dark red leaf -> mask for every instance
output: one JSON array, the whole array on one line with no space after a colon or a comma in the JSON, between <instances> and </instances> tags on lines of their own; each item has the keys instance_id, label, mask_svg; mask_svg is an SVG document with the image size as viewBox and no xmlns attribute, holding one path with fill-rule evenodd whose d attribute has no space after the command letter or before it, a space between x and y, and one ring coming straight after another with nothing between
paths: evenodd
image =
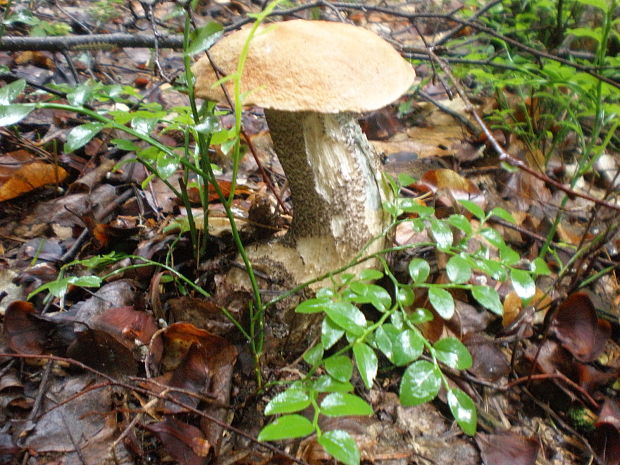
<instances>
[{"instance_id":1,"label":"dark red leaf","mask_svg":"<svg viewBox=\"0 0 620 465\"><path fill-rule=\"evenodd\" d=\"M35 318L36 312L34 307L31 303L24 301L15 301L10 304L5 311L4 320L4 332L8 346L12 350L18 353L33 354L42 354L44 350L46 338L46 328L50 325Z\"/></svg>"},{"instance_id":2,"label":"dark red leaf","mask_svg":"<svg viewBox=\"0 0 620 465\"><path fill-rule=\"evenodd\" d=\"M155 434L163 444L167 452L181 465L202 465L207 463L207 457L211 447L198 428L179 421L168 416L164 421L144 426L145 428Z\"/></svg>"},{"instance_id":3,"label":"dark red leaf","mask_svg":"<svg viewBox=\"0 0 620 465\"><path fill-rule=\"evenodd\" d=\"M534 465L538 454L539 446L538 442L534 439L519 435L509 433L503 434L491 434L477 433L476 440L479 447L483 461L485 465Z\"/></svg>"},{"instance_id":4,"label":"dark red leaf","mask_svg":"<svg viewBox=\"0 0 620 465\"><path fill-rule=\"evenodd\" d=\"M612 330L606 321L598 319L595 308L587 294L580 292L569 295L559 307L552 326L552 330L564 348L571 352L575 358L583 362L593 361L600 355L608 338L609 338Z\"/></svg>"}]
</instances>

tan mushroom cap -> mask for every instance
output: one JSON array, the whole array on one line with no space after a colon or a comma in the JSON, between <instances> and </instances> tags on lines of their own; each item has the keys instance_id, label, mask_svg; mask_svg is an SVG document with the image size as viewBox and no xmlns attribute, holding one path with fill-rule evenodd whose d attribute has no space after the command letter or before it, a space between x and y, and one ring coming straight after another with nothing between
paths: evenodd
<instances>
[{"instance_id":1,"label":"tan mushroom cap","mask_svg":"<svg viewBox=\"0 0 620 465\"><path fill-rule=\"evenodd\" d=\"M313 111L322 113L361 112L376 110L396 100L412 85L415 75L413 69L390 44L371 31L348 24L324 21L293 20L260 26L251 42L241 81L241 93L248 92L243 104L252 104L266 108L287 111ZM225 37L210 49L211 56L216 65L227 75L236 71L239 55L251 29L247 27ZM211 88L217 80L207 57L202 57L192 68L196 78L196 93L198 97L224 102L221 87ZM230 80L226 85L232 96L233 84Z\"/></svg>"}]
</instances>

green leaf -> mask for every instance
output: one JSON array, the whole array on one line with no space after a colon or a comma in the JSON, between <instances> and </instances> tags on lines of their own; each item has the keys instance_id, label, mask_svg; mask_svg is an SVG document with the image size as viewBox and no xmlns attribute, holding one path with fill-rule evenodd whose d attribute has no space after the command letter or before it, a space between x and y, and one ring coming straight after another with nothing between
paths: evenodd
<instances>
[{"instance_id":1,"label":"green leaf","mask_svg":"<svg viewBox=\"0 0 620 465\"><path fill-rule=\"evenodd\" d=\"M17 123L26 117L30 112L34 110L34 106L29 104L13 104L9 105L0 105L0 126L9 126Z\"/></svg>"},{"instance_id":2,"label":"green leaf","mask_svg":"<svg viewBox=\"0 0 620 465\"><path fill-rule=\"evenodd\" d=\"M302 302L296 307L295 312L305 314L318 313L324 311L325 307L329 300L325 298L312 298Z\"/></svg>"},{"instance_id":3,"label":"green leaf","mask_svg":"<svg viewBox=\"0 0 620 465\"><path fill-rule=\"evenodd\" d=\"M452 336L438 340L434 345L435 353L436 358L450 367L455 369L464 370L469 369L472 365L472 357L465 345L460 341Z\"/></svg>"},{"instance_id":4,"label":"green leaf","mask_svg":"<svg viewBox=\"0 0 620 465\"><path fill-rule=\"evenodd\" d=\"M194 55L210 48L221 36L223 32L223 26L215 22L210 22L203 26L197 29L192 32L190 44L187 50L188 55Z\"/></svg>"},{"instance_id":5,"label":"green leaf","mask_svg":"<svg viewBox=\"0 0 620 465\"><path fill-rule=\"evenodd\" d=\"M435 398L439 391L441 384L441 374L437 366L425 360L419 360L410 365L405 371L401 381L399 397L403 406L413 406L425 403Z\"/></svg>"},{"instance_id":6,"label":"green leaf","mask_svg":"<svg viewBox=\"0 0 620 465\"><path fill-rule=\"evenodd\" d=\"M455 255L450 258L447 263L446 268L447 273L448 277L452 282L457 283L464 283L470 280L472 270L470 265L468 261L461 256Z\"/></svg>"},{"instance_id":7,"label":"green leaf","mask_svg":"<svg viewBox=\"0 0 620 465\"><path fill-rule=\"evenodd\" d=\"M441 317L447 320L453 316L455 307L454 301L452 296L449 292L442 288L438 287L430 287L428 290L428 294L429 300L433 307Z\"/></svg>"},{"instance_id":8,"label":"green leaf","mask_svg":"<svg viewBox=\"0 0 620 465\"><path fill-rule=\"evenodd\" d=\"M459 203L475 217L482 222L483 222L486 216L484 210L480 206L473 202L468 200L459 200Z\"/></svg>"},{"instance_id":9,"label":"green leaf","mask_svg":"<svg viewBox=\"0 0 620 465\"><path fill-rule=\"evenodd\" d=\"M90 100L93 92L93 86L92 82L87 82L77 86L73 91L67 93L67 99L71 105L76 106L82 106Z\"/></svg>"},{"instance_id":10,"label":"green leaf","mask_svg":"<svg viewBox=\"0 0 620 465\"><path fill-rule=\"evenodd\" d=\"M323 375L316 379L313 384L313 389L318 392L327 392L331 393L336 392L349 392L353 391L353 385L349 382L341 382L334 379L328 375Z\"/></svg>"},{"instance_id":11,"label":"green leaf","mask_svg":"<svg viewBox=\"0 0 620 465\"><path fill-rule=\"evenodd\" d=\"M441 250L445 250L449 249L452 245L453 241L453 236L452 231L446 222L433 218L430 222L430 229L433 237L437 243L438 248Z\"/></svg>"},{"instance_id":12,"label":"green leaf","mask_svg":"<svg viewBox=\"0 0 620 465\"><path fill-rule=\"evenodd\" d=\"M296 412L304 409L310 405L311 400L307 392L295 388L291 388L274 396L265 408L265 415L271 415L275 414Z\"/></svg>"},{"instance_id":13,"label":"green leaf","mask_svg":"<svg viewBox=\"0 0 620 465\"><path fill-rule=\"evenodd\" d=\"M530 269L533 274L538 275L550 275L551 271L545 261L542 257L536 257L531 263Z\"/></svg>"},{"instance_id":14,"label":"green leaf","mask_svg":"<svg viewBox=\"0 0 620 465\"><path fill-rule=\"evenodd\" d=\"M467 218L463 215L459 214L454 214L447 217L447 222L454 227L458 229L464 233L469 237L472 233L472 228L471 224Z\"/></svg>"},{"instance_id":15,"label":"green leaf","mask_svg":"<svg viewBox=\"0 0 620 465\"><path fill-rule=\"evenodd\" d=\"M448 390L447 397L448 404L453 415L462 430L467 434L471 436L475 435L477 427L477 412L476 407L472 399L464 392L457 388Z\"/></svg>"},{"instance_id":16,"label":"green leaf","mask_svg":"<svg viewBox=\"0 0 620 465\"><path fill-rule=\"evenodd\" d=\"M160 152L157 157L156 162L156 166L159 177L163 179L167 179L175 173L179 165L179 161L177 157L171 155L164 152Z\"/></svg>"},{"instance_id":17,"label":"green leaf","mask_svg":"<svg viewBox=\"0 0 620 465\"><path fill-rule=\"evenodd\" d=\"M129 140L125 139L113 139L112 138L111 143L115 144L118 149L123 150L129 152L136 152L140 150L140 148L133 142Z\"/></svg>"},{"instance_id":18,"label":"green leaf","mask_svg":"<svg viewBox=\"0 0 620 465\"><path fill-rule=\"evenodd\" d=\"M403 211L409 213L413 213L418 215L422 218L426 218L432 216L436 210L434 208L424 205L420 204L417 199L411 198L398 198L396 201L399 208Z\"/></svg>"},{"instance_id":19,"label":"green leaf","mask_svg":"<svg viewBox=\"0 0 620 465\"><path fill-rule=\"evenodd\" d=\"M408 314L408 319L411 323L415 324L419 324L427 322L432 321L434 318L433 314L428 309L422 308L416 308L412 313Z\"/></svg>"},{"instance_id":20,"label":"green leaf","mask_svg":"<svg viewBox=\"0 0 620 465\"><path fill-rule=\"evenodd\" d=\"M361 281L376 281L382 278L383 277L383 273L378 270L372 269L366 269L364 270L363 270L359 273L358 278Z\"/></svg>"},{"instance_id":21,"label":"green leaf","mask_svg":"<svg viewBox=\"0 0 620 465\"><path fill-rule=\"evenodd\" d=\"M610 2L607 1L609 0L576 0L580 3L598 8L606 12L609 8Z\"/></svg>"},{"instance_id":22,"label":"green leaf","mask_svg":"<svg viewBox=\"0 0 620 465\"><path fill-rule=\"evenodd\" d=\"M512 224L516 224L516 222L513 216L506 210L500 207L494 207L489 213L490 216L495 216L503 220Z\"/></svg>"},{"instance_id":23,"label":"green leaf","mask_svg":"<svg viewBox=\"0 0 620 465\"><path fill-rule=\"evenodd\" d=\"M521 256L509 246L504 244L503 246L499 247L500 258L503 265L513 265L517 263L521 260Z\"/></svg>"},{"instance_id":24,"label":"green leaf","mask_svg":"<svg viewBox=\"0 0 620 465\"><path fill-rule=\"evenodd\" d=\"M503 315L503 307L500 300L499 296L496 290L488 286L472 286L471 290L472 294L476 301L486 308L500 316Z\"/></svg>"},{"instance_id":25,"label":"green leaf","mask_svg":"<svg viewBox=\"0 0 620 465\"><path fill-rule=\"evenodd\" d=\"M361 416L371 415L373 411L372 407L363 399L353 394L339 392L327 395L320 404L320 413L333 417L354 415Z\"/></svg>"},{"instance_id":26,"label":"green leaf","mask_svg":"<svg viewBox=\"0 0 620 465\"><path fill-rule=\"evenodd\" d=\"M363 313L356 307L352 304L347 302L328 302L325 306L325 312L334 323L349 333L355 336L360 336L364 331L366 324L366 319Z\"/></svg>"},{"instance_id":27,"label":"green leaf","mask_svg":"<svg viewBox=\"0 0 620 465\"><path fill-rule=\"evenodd\" d=\"M396 293L396 299L399 304L405 307L412 305L415 299L414 291L408 286L398 286Z\"/></svg>"},{"instance_id":28,"label":"green leaf","mask_svg":"<svg viewBox=\"0 0 620 465\"><path fill-rule=\"evenodd\" d=\"M347 465L359 465L360 461L360 453L356 443L352 437L346 431L338 430L332 430L324 433L317 439L318 443L324 448L326 452L337 460Z\"/></svg>"},{"instance_id":29,"label":"green leaf","mask_svg":"<svg viewBox=\"0 0 620 465\"><path fill-rule=\"evenodd\" d=\"M388 292L383 287L373 284L368 284L358 281L350 284L350 288L357 296L352 299L353 302L360 303L371 303L378 311L385 312L391 305L391 298Z\"/></svg>"},{"instance_id":30,"label":"green leaf","mask_svg":"<svg viewBox=\"0 0 620 465\"><path fill-rule=\"evenodd\" d=\"M9 105L24 91L26 83L25 79L20 79L6 85L2 88L0 88L0 105Z\"/></svg>"},{"instance_id":31,"label":"green leaf","mask_svg":"<svg viewBox=\"0 0 620 465\"><path fill-rule=\"evenodd\" d=\"M535 283L531 276L529 272L522 270L513 268L511 271L511 280L515 291L520 298L525 299L532 298L535 294L536 288Z\"/></svg>"},{"instance_id":32,"label":"green leaf","mask_svg":"<svg viewBox=\"0 0 620 465\"><path fill-rule=\"evenodd\" d=\"M486 239L489 243L499 249L506 247L504 239L499 232L492 228L484 228L480 231L480 235Z\"/></svg>"},{"instance_id":33,"label":"green leaf","mask_svg":"<svg viewBox=\"0 0 620 465\"><path fill-rule=\"evenodd\" d=\"M343 330L334 323L332 322L330 318L327 317L322 320L321 335L321 343L324 349L327 350L333 346L344 334L344 330Z\"/></svg>"},{"instance_id":34,"label":"green leaf","mask_svg":"<svg viewBox=\"0 0 620 465\"><path fill-rule=\"evenodd\" d=\"M353 372L353 366L352 362L349 357L341 355L336 355L325 359L324 364L326 371L330 375L335 379L339 381L346 382L350 380Z\"/></svg>"},{"instance_id":35,"label":"green leaf","mask_svg":"<svg viewBox=\"0 0 620 465\"><path fill-rule=\"evenodd\" d=\"M152 117L136 117L131 120L131 127L137 132L143 135L149 135L153 131L157 124L160 118Z\"/></svg>"},{"instance_id":36,"label":"green leaf","mask_svg":"<svg viewBox=\"0 0 620 465\"><path fill-rule=\"evenodd\" d=\"M67 137L67 141L64 146L64 152L73 152L85 145L103 129L105 125L101 123L88 123L72 128Z\"/></svg>"},{"instance_id":37,"label":"green leaf","mask_svg":"<svg viewBox=\"0 0 620 465\"><path fill-rule=\"evenodd\" d=\"M399 330L392 324L384 324L375 331L375 341L377 348L383 352L389 360L397 366L403 366L417 359L423 353L424 344L420 335L411 329Z\"/></svg>"},{"instance_id":38,"label":"green leaf","mask_svg":"<svg viewBox=\"0 0 620 465\"><path fill-rule=\"evenodd\" d=\"M356 342L353 346L353 351L356 364L358 370L366 388L370 389L377 374L378 368L378 359L373 349L367 345L361 342Z\"/></svg>"},{"instance_id":39,"label":"green leaf","mask_svg":"<svg viewBox=\"0 0 620 465\"><path fill-rule=\"evenodd\" d=\"M48 291L55 297L60 298L65 295L70 285L73 285L81 287L97 287L101 286L102 280L98 276L92 275L87 275L83 276L74 276L57 279L41 286L28 295L28 299L37 294L44 291Z\"/></svg>"},{"instance_id":40,"label":"green leaf","mask_svg":"<svg viewBox=\"0 0 620 465\"><path fill-rule=\"evenodd\" d=\"M303 359L311 366L317 366L321 361L323 357L324 352L324 348L322 344L317 344L306 351L303 355Z\"/></svg>"},{"instance_id":41,"label":"green leaf","mask_svg":"<svg viewBox=\"0 0 620 465\"><path fill-rule=\"evenodd\" d=\"M325 306L330 300L323 298L317 298L315 299L311 299L305 300L297 306L294 313L317 313L321 312L325 310Z\"/></svg>"},{"instance_id":42,"label":"green leaf","mask_svg":"<svg viewBox=\"0 0 620 465\"><path fill-rule=\"evenodd\" d=\"M278 418L273 422L262 429L257 438L260 441L272 441L295 438L304 437L310 434L314 431L314 427L310 421L304 417L297 414L287 415Z\"/></svg>"},{"instance_id":43,"label":"green leaf","mask_svg":"<svg viewBox=\"0 0 620 465\"><path fill-rule=\"evenodd\" d=\"M424 283L428 277L430 273L430 267L427 261L419 258L415 258L410 261L408 268L409 274L415 284Z\"/></svg>"}]
</instances>

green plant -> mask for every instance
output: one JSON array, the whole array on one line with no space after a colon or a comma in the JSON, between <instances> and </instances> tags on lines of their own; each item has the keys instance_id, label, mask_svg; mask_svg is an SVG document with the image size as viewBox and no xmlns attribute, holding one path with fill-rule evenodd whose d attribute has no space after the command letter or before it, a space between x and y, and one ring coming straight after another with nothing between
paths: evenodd
<instances>
[{"instance_id":1,"label":"green plant","mask_svg":"<svg viewBox=\"0 0 620 465\"><path fill-rule=\"evenodd\" d=\"M502 282L511 281L515 291L524 300L532 299L535 291L534 276L550 273L543 260L524 261L487 222L493 215L514 223L510 214L499 207L486 213L472 201L460 201L465 213L474 217L479 223L475 228L464 214L456 213L444 219L437 218L433 208L419 204L415 199L399 198L385 207L397 218L405 214L417 216L394 223L408 222L415 231L430 231L433 240L410 247L431 246L448 257L446 268L448 283L430 283L431 267L423 258L413 258L408 266L410 282L399 283L384 260L383 271L367 270L356 276L344 272L333 279L333 285L318 292L316 297L303 302L295 309L299 313L322 313L324 317L319 342L303 355L309 367L308 373L303 379L293 382L268 403L265 414L280 416L260 432L259 440L276 440L317 434L317 441L333 456L347 465L358 464L361 457L354 440L347 432L342 430L322 431L318 420L320 416L370 415L372 410L368 403L354 393L352 379L355 367L365 388L371 389L382 359L403 370L399 391L401 403L407 407L433 401L442 387L446 389L448 405L457 422L465 433L472 435L476 433L477 415L474 401L464 392L450 383L442 368L446 366L457 371L471 368L472 358L464 344L454 337L443 338L433 343L426 338L418 326L433 319L435 315L427 308L413 308L418 296L426 294L431 307L440 318L449 319L454 315L455 305L450 289L466 291L483 307L499 315L504 312L499 296L492 286L472 284L474 276ZM357 307L361 304L370 306L377 317L372 321ZM387 289L373 282L387 276L393 290L394 299ZM310 419L297 413L311 407Z\"/></svg>"},{"instance_id":2,"label":"green plant","mask_svg":"<svg viewBox=\"0 0 620 465\"><path fill-rule=\"evenodd\" d=\"M375 254L383 265L383 271L367 270L356 276L346 273L346 269L334 270L332 284L298 306L298 313L323 313L320 341L305 353L304 358L309 368L305 377L291 383L267 405L266 415L281 415L260 432L260 440L277 440L314 434L328 453L346 464L359 464L360 454L354 440L346 431L321 431L319 416L370 415L372 407L354 392L353 375L356 370L365 388L371 389L382 363L388 363L404 371L398 392L403 405L411 406L434 400L441 388L446 389L449 408L463 431L472 436L476 431L477 415L474 402L467 394L452 385L444 369L465 370L471 366L471 356L462 342L452 336L433 342L425 337L419 326L435 317L431 309L441 318L450 319L456 311L451 289L467 292L480 305L498 315L502 315L502 303L493 286L472 284L474 277L484 276L488 281L511 282L518 295L527 301L535 294L534 276L549 273L543 260L524 261L487 222L492 215L513 222L509 213L498 207L487 213L473 202L461 201L459 211L446 218L437 218L434 209L409 198L398 198L384 207L396 220L389 228L405 223L418 232L430 231L429 242L406 247L430 246L447 257L446 268L447 283L431 282L431 265L423 258L415 258L408 264L409 282L399 282L383 257L385 251ZM194 98L189 56L207 48L221 34L221 27L211 23L190 35L191 25L188 13L185 30L185 83L191 106L166 109L157 104L139 104L139 95L131 87L109 86L88 82L73 89L66 88L68 104L41 102L33 104L13 103L26 87L22 80L0 89L0 125L16 124L36 108L68 110L84 115L89 121L70 130L64 150L68 152L78 150L103 130L115 129L147 144L146 149L125 138L111 140L119 149L136 152L136 160L167 185L184 206L196 264L205 251L208 225L208 203L206 186L212 185L223 204L231 225L233 238L246 265L254 291L249 325L245 326L231 318L250 345L255 358L258 376L263 346L265 308L275 304L278 299L263 303L237 229L232 210L232 198L241 156L240 137L242 98L238 84L251 35L247 43L236 74L228 78L235 80L235 125L231 130L219 127L212 103L198 109ZM109 277L91 273L77 277L65 275L77 266L93 268L127 257L135 261L134 265L112 272L118 273L132 267L160 266L185 287L203 296L208 296L204 289L169 265L135 256L110 255L72 262L62 269L58 279L39 288L61 298L69 285L96 287ZM222 145L230 154L233 165L233 183L230 196L225 196L216 181L208 150L212 144ZM150 134L159 125L181 133L185 142L181 149L164 145ZM203 210L202 219L193 216L187 192L191 177L195 177ZM88 104L99 102L126 106L103 113L89 108ZM414 307L419 297L427 295L430 308ZM255 28L277 4L273 3L256 18ZM182 181L177 188L168 179L180 169ZM386 278L394 293L374 282ZM310 420L297 412L311 408ZM364 314L359 305L367 305L372 310ZM467 216L476 218L475 228ZM292 290L287 295L304 287L307 283ZM361 254L355 262L368 258Z\"/></svg>"}]
</instances>

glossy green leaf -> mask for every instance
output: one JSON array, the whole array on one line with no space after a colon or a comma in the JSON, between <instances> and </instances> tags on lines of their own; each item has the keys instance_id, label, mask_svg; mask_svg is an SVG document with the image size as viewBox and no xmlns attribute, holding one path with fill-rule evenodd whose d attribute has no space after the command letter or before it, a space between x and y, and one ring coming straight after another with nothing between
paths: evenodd
<instances>
[{"instance_id":1,"label":"glossy green leaf","mask_svg":"<svg viewBox=\"0 0 620 465\"><path fill-rule=\"evenodd\" d=\"M484 228L480 230L480 235L484 237L489 243L499 249L506 247L506 245L503 236L496 230L492 228Z\"/></svg>"},{"instance_id":2,"label":"glossy green leaf","mask_svg":"<svg viewBox=\"0 0 620 465\"><path fill-rule=\"evenodd\" d=\"M411 323L415 324L419 324L434 320L432 312L427 309L423 308L417 308L408 315L408 319Z\"/></svg>"},{"instance_id":3,"label":"glossy green leaf","mask_svg":"<svg viewBox=\"0 0 620 465\"><path fill-rule=\"evenodd\" d=\"M448 217L446 221L451 225L464 233L469 237L472 233L472 227L470 222L464 215L458 214L453 214Z\"/></svg>"},{"instance_id":4,"label":"glossy green leaf","mask_svg":"<svg viewBox=\"0 0 620 465\"><path fill-rule=\"evenodd\" d=\"M449 249L452 245L453 241L453 235L451 229L446 222L432 218L430 222L430 230L432 235L436 242L439 249L441 250L445 250Z\"/></svg>"},{"instance_id":5,"label":"glossy green leaf","mask_svg":"<svg viewBox=\"0 0 620 465\"><path fill-rule=\"evenodd\" d=\"M82 287L100 287L103 281L98 276L92 275L86 275L84 276L74 276L57 279L41 286L31 293L29 294L28 299L40 292L47 291L55 297L60 298L65 295L70 285Z\"/></svg>"},{"instance_id":6,"label":"glossy green leaf","mask_svg":"<svg viewBox=\"0 0 620 465\"><path fill-rule=\"evenodd\" d=\"M328 302L325 306L325 312L333 322L347 332L357 336L362 334L366 325L366 319L363 313L356 307L352 304L347 302Z\"/></svg>"},{"instance_id":7,"label":"glossy green leaf","mask_svg":"<svg viewBox=\"0 0 620 465\"><path fill-rule=\"evenodd\" d=\"M303 359L311 366L316 366L320 363L323 358L324 348L322 344L316 344L316 345L307 350L303 355Z\"/></svg>"},{"instance_id":8,"label":"glossy green leaf","mask_svg":"<svg viewBox=\"0 0 620 465\"><path fill-rule=\"evenodd\" d=\"M105 125L101 123L88 123L72 128L67 136L67 140L64 146L64 152L72 152L84 146L103 129Z\"/></svg>"},{"instance_id":9,"label":"glossy green leaf","mask_svg":"<svg viewBox=\"0 0 620 465\"><path fill-rule=\"evenodd\" d=\"M468 261L460 256L457 255L450 257L446 265L446 270L448 277L452 282L457 283L464 283L469 281L472 272L471 267Z\"/></svg>"},{"instance_id":10,"label":"glossy green leaf","mask_svg":"<svg viewBox=\"0 0 620 465\"><path fill-rule=\"evenodd\" d=\"M366 388L370 389L377 374L378 368L378 359L373 349L367 345L361 342L356 342L353 346L353 351L356 364L358 370Z\"/></svg>"},{"instance_id":11,"label":"glossy green leaf","mask_svg":"<svg viewBox=\"0 0 620 465\"><path fill-rule=\"evenodd\" d=\"M413 406L425 403L435 398L439 391L441 384L441 374L437 366L425 360L418 360L409 366L404 373L401 382L399 396L403 406Z\"/></svg>"},{"instance_id":12,"label":"glossy green leaf","mask_svg":"<svg viewBox=\"0 0 620 465\"><path fill-rule=\"evenodd\" d=\"M335 379L342 382L346 382L350 380L353 372L353 366L352 362L349 357L341 355L335 355L324 360L324 365L327 372L330 375Z\"/></svg>"},{"instance_id":13,"label":"glossy green leaf","mask_svg":"<svg viewBox=\"0 0 620 465\"><path fill-rule=\"evenodd\" d=\"M503 307L500 300L499 296L496 290L488 286L472 286L471 290L472 294L476 301L486 308L500 316L503 315Z\"/></svg>"},{"instance_id":14,"label":"glossy green leaf","mask_svg":"<svg viewBox=\"0 0 620 465\"><path fill-rule=\"evenodd\" d=\"M10 126L17 123L26 117L30 112L34 110L34 106L29 104L13 104L9 105L0 105L0 126Z\"/></svg>"},{"instance_id":15,"label":"glossy green leaf","mask_svg":"<svg viewBox=\"0 0 620 465\"><path fill-rule=\"evenodd\" d=\"M317 439L318 443L324 448L326 452L337 460L347 465L360 465L360 453L356 443L352 437L346 431L338 430L332 430L324 433Z\"/></svg>"},{"instance_id":16,"label":"glossy green leaf","mask_svg":"<svg viewBox=\"0 0 620 465\"><path fill-rule=\"evenodd\" d=\"M536 257L531 263L530 269L533 274L538 275L544 275L546 276L551 274L551 271L548 266L544 259L540 257Z\"/></svg>"},{"instance_id":17,"label":"glossy green leaf","mask_svg":"<svg viewBox=\"0 0 620 465\"><path fill-rule=\"evenodd\" d=\"M0 88L0 105L9 105L24 91L26 83L25 79L20 79L8 84L4 85L4 87Z\"/></svg>"},{"instance_id":18,"label":"glossy green leaf","mask_svg":"<svg viewBox=\"0 0 620 465\"><path fill-rule=\"evenodd\" d=\"M269 415L296 412L304 409L310 405L311 400L307 392L299 389L291 388L274 396L265 408L265 415Z\"/></svg>"},{"instance_id":19,"label":"glossy green leaf","mask_svg":"<svg viewBox=\"0 0 620 465\"><path fill-rule=\"evenodd\" d=\"M325 307L329 300L325 298L312 298L302 302L296 307L295 312L304 314L317 313L324 311Z\"/></svg>"},{"instance_id":20,"label":"glossy green leaf","mask_svg":"<svg viewBox=\"0 0 620 465\"><path fill-rule=\"evenodd\" d=\"M430 287L428 290L428 295L430 303L440 316L445 319L449 319L453 316L455 307L454 301L452 296L449 292L442 288L438 287Z\"/></svg>"},{"instance_id":21,"label":"glossy green leaf","mask_svg":"<svg viewBox=\"0 0 620 465\"><path fill-rule=\"evenodd\" d=\"M190 44L187 50L188 55L193 55L204 51L210 48L221 36L223 32L223 27L218 23L214 22L210 22L205 25L197 29L192 32Z\"/></svg>"},{"instance_id":22,"label":"glossy green leaf","mask_svg":"<svg viewBox=\"0 0 620 465\"><path fill-rule=\"evenodd\" d=\"M414 284L424 283L427 279L430 274L430 267L427 261L419 258L415 258L410 261L408 268L409 274L414 282Z\"/></svg>"},{"instance_id":23,"label":"glossy green leaf","mask_svg":"<svg viewBox=\"0 0 620 465\"><path fill-rule=\"evenodd\" d=\"M67 99L70 104L74 106L83 106L91 100L93 93L93 81L88 82L88 81L79 85L67 94Z\"/></svg>"},{"instance_id":24,"label":"glossy green leaf","mask_svg":"<svg viewBox=\"0 0 620 465\"><path fill-rule=\"evenodd\" d=\"M350 288L356 295L352 300L353 302L360 303L371 303L378 311L385 312L391 305L391 298L388 292L382 287L375 284L369 284L357 281L350 284Z\"/></svg>"},{"instance_id":25,"label":"glossy green leaf","mask_svg":"<svg viewBox=\"0 0 620 465\"><path fill-rule=\"evenodd\" d=\"M129 140L125 139L112 139L110 142L116 145L117 148L128 152L136 152L140 150L140 148L133 142Z\"/></svg>"},{"instance_id":26,"label":"glossy green leaf","mask_svg":"<svg viewBox=\"0 0 620 465\"><path fill-rule=\"evenodd\" d=\"M517 263L521 260L521 256L513 249L506 245L502 245L504 246L499 247L500 258L503 265L513 265Z\"/></svg>"},{"instance_id":27,"label":"glossy green leaf","mask_svg":"<svg viewBox=\"0 0 620 465\"><path fill-rule=\"evenodd\" d=\"M325 317L322 322L321 331L321 343L324 349L327 350L333 346L344 334L344 330L331 321L330 317Z\"/></svg>"},{"instance_id":28,"label":"glossy green leaf","mask_svg":"<svg viewBox=\"0 0 620 465\"><path fill-rule=\"evenodd\" d=\"M178 159L164 152L160 152L156 160L156 164L157 172L160 178L166 179L173 175L176 171L179 165Z\"/></svg>"},{"instance_id":29,"label":"glossy green leaf","mask_svg":"<svg viewBox=\"0 0 620 465\"><path fill-rule=\"evenodd\" d=\"M358 278L361 281L376 281L382 278L384 274L380 271L375 269L370 268L372 269L367 269L363 270L359 273Z\"/></svg>"},{"instance_id":30,"label":"glossy green leaf","mask_svg":"<svg viewBox=\"0 0 620 465\"><path fill-rule=\"evenodd\" d=\"M483 209L477 204L471 201L467 200L459 200L459 203L475 217L480 221L484 221L486 215Z\"/></svg>"},{"instance_id":31,"label":"glossy green leaf","mask_svg":"<svg viewBox=\"0 0 620 465\"><path fill-rule=\"evenodd\" d=\"M295 438L304 437L310 434L314 431L313 424L303 416L296 414L286 415L278 418L273 422L263 428L258 436L258 441L272 441Z\"/></svg>"},{"instance_id":32,"label":"glossy green leaf","mask_svg":"<svg viewBox=\"0 0 620 465\"><path fill-rule=\"evenodd\" d=\"M136 131L141 134L146 135L150 135L155 128L159 120L158 118L152 118L136 117L131 120L131 127Z\"/></svg>"},{"instance_id":33,"label":"glossy green leaf","mask_svg":"<svg viewBox=\"0 0 620 465\"><path fill-rule=\"evenodd\" d=\"M518 296L523 299L527 299L533 297L535 294L536 288L535 283L531 276L529 272L514 268L511 271L511 279L513 287Z\"/></svg>"},{"instance_id":34,"label":"glossy green leaf","mask_svg":"<svg viewBox=\"0 0 620 465\"><path fill-rule=\"evenodd\" d=\"M434 345L435 353L436 358L450 367L455 369L464 370L469 369L472 365L472 357L465 345L460 341L452 336L438 340Z\"/></svg>"},{"instance_id":35,"label":"glossy green leaf","mask_svg":"<svg viewBox=\"0 0 620 465\"><path fill-rule=\"evenodd\" d=\"M477 427L477 409L472 399L464 392L457 388L448 390L447 399L449 407L460 428L467 434L471 436L475 435Z\"/></svg>"},{"instance_id":36,"label":"glossy green leaf","mask_svg":"<svg viewBox=\"0 0 620 465\"><path fill-rule=\"evenodd\" d=\"M404 307L408 307L408 306L412 305L415 299L415 295L412 289L408 286L398 286L396 293L396 299L398 303Z\"/></svg>"},{"instance_id":37,"label":"glossy green leaf","mask_svg":"<svg viewBox=\"0 0 620 465\"><path fill-rule=\"evenodd\" d=\"M400 330L391 324L385 324L375 331L375 342L379 350L381 350L392 363L398 366L403 366L419 358L423 351L424 345L423 341L420 335L411 329Z\"/></svg>"},{"instance_id":38,"label":"glossy green leaf","mask_svg":"<svg viewBox=\"0 0 620 465\"><path fill-rule=\"evenodd\" d=\"M320 408L321 414L334 417L354 415L361 416L371 415L373 411L372 407L363 399L353 394L339 392L327 395L320 404Z\"/></svg>"},{"instance_id":39,"label":"glossy green leaf","mask_svg":"<svg viewBox=\"0 0 620 465\"><path fill-rule=\"evenodd\" d=\"M328 375L322 375L315 380L313 384L313 389L318 392L349 392L353 391L353 385L349 382L341 382L334 379Z\"/></svg>"},{"instance_id":40,"label":"glossy green leaf","mask_svg":"<svg viewBox=\"0 0 620 465\"><path fill-rule=\"evenodd\" d=\"M422 218L426 218L432 216L435 212L434 208L424 205L420 204L417 199L409 198L398 198L396 202L399 208L403 211L409 213L413 213L418 215Z\"/></svg>"},{"instance_id":41,"label":"glossy green leaf","mask_svg":"<svg viewBox=\"0 0 620 465\"><path fill-rule=\"evenodd\" d=\"M516 224L516 222L512 214L503 208L499 207L494 207L489 213L490 216L495 216L507 222L512 224Z\"/></svg>"}]
</instances>

